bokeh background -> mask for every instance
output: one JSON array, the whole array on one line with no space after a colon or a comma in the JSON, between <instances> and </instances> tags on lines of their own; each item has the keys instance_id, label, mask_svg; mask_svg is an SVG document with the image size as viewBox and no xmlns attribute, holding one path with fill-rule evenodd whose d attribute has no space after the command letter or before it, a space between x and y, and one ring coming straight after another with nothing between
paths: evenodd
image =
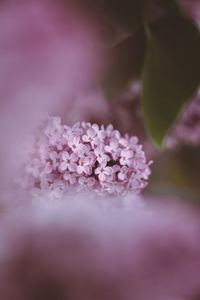
<instances>
[{"instance_id":1,"label":"bokeh background","mask_svg":"<svg viewBox=\"0 0 200 300\"><path fill-rule=\"evenodd\" d=\"M123 134L136 135L143 146L148 160L153 159L152 172L148 186L143 193L145 199L158 199L162 203L176 203L177 199L184 205L193 205L199 218L200 190L200 38L200 0L30 0L0 0L0 184L2 198L5 190L12 192L12 180L20 176L18 172L19 154L23 157L25 150L22 146L25 138L45 113L61 117L63 123L71 126L78 121L88 121L94 123L107 125L111 123ZM189 233L182 245L190 257L197 254L192 247L188 249L185 245L193 245ZM43 235L51 233L44 227L38 241L42 248ZM173 245L182 230L178 227L177 231L170 241ZM140 294L142 287L134 300L147 299L147 294ZM38 254L36 248L30 256L33 265ZM88 253L81 236L74 239L80 240L84 253ZM32 229L32 223L28 225L34 241L37 235ZM147 285L147 291L152 290L152 300L157 299L153 290ZM24 241L23 230L15 235ZM90 249L95 260L96 247ZM82 251L77 254L82 265ZM150 276L151 265L144 276ZM160 277L156 274L152 286ZM55 299L46 294L43 299ZM148 259L148 255L144 254L144 264ZM121 251L126 251L120 249L116 257L117 261ZM8 299L15 299L12 292ZM193 300L192 296L181 300ZM58 234L63 231L58 225ZM194 274L199 278L199 274L195 269ZM159 222L153 225L152 233L157 225ZM9 236L12 241L14 230ZM181 278L182 268L177 275ZM115 292L112 299L118 299ZM191 218L187 219L186 224L190 223ZM23 219L24 227L28 221ZM151 253L157 253L154 248ZM158 233L159 238L163 233ZM183 280L188 280L186 275ZM113 255L106 251L107 255ZM200 292L195 290L196 295ZM199 300L198 296L194 300Z\"/></svg>"}]
</instances>

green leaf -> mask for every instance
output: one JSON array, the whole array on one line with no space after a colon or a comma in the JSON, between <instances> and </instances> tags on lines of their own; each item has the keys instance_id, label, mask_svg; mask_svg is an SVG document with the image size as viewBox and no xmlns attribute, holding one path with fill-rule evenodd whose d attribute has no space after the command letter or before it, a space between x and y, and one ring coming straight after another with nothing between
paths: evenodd
<instances>
[{"instance_id":1,"label":"green leaf","mask_svg":"<svg viewBox=\"0 0 200 300\"><path fill-rule=\"evenodd\" d=\"M173 150L166 150L160 153L160 155L156 158L152 167L152 174L149 183L148 190L152 192L166 195L175 196L181 197L183 199L200 203L200 187L199 183L200 173L200 148L187 145L182 146Z\"/></svg>"},{"instance_id":2,"label":"green leaf","mask_svg":"<svg viewBox=\"0 0 200 300\"><path fill-rule=\"evenodd\" d=\"M198 29L187 19L181 16L169 15L158 20L154 23L146 26L146 31L148 43L147 46L147 51L143 68L142 81L142 102L145 121L147 129L154 142L159 146L162 146L163 139L183 105L188 99L194 93L200 82L200 35Z\"/></svg>"}]
</instances>

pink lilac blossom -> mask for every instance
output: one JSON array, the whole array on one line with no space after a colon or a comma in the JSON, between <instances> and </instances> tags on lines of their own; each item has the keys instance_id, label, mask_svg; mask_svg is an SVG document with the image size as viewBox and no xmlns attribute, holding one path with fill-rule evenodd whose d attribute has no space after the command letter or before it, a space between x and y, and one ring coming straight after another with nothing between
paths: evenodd
<instances>
[{"instance_id":1,"label":"pink lilac blossom","mask_svg":"<svg viewBox=\"0 0 200 300\"><path fill-rule=\"evenodd\" d=\"M151 145L146 133L143 122L142 114L140 106L140 86L139 82L133 82L129 88L119 97L115 98L115 101L107 101L101 90L90 90L85 93L81 93L76 97L73 100L71 104L61 111L59 111L59 114L62 118L63 122L72 125L78 121L82 121L86 120L93 123L95 119L95 123L109 125L109 123L113 124L115 128L120 130L121 134L124 134L128 132L130 136L134 135L138 136L149 159L155 158L156 151ZM99 133L98 138L101 138Z\"/></svg>"},{"instance_id":2,"label":"pink lilac blossom","mask_svg":"<svg viewBox=\"0 0 200 300\"><path fill-rule=\"evenodd\" d=\"M199 90L196 96L188 106L183 113L178 121L175 125L169 138L167 142L167 147L171 148L181 143L190 143L195 145L199 145L200 143L200 90Z\"/></svg>"},{"instance_id":3,"label":"pink lilac blossom","mask_svg":"<svg viewBox=\"0 0 200 300\"><path fill-rule=\"evenodd\" d=\"M134 201L139 195L129 195L131 208L128 212L116 206L117 201L112 202L112 209L105 209L100 203L105 202L110 203L110 198L102 197L103 201L88 201L88 194L75 194L71 196L65 195L72 201L66 201L65 197L56 202L49 202L48 193L44 193L41 200L34 204L24 198L23 208L16 213L16 207L12 207L11 211L0 218L0 299L7 300L42 300L46 299L59 300L67 299L72 300L159 300L187 300L198 291L200 282L200 265L199 216L187 207L173 204L164 205L148 203L141 208L141 201ZM124 197L116 197L121 199L124 204Z\"/></svg>"},{"instance_id":4,"label":"pink lilac blossom","mask_svg":"<svg viewBox=\"0 0 200 300\"><path fill-rule=\"evenodd\" d=\"M81 185L101 194L108 193L126 193L126 191L130 191L138 193L147 185L147 181L150 174L150 166L151 162L146 162L146 157L141 145L139 145L136 137L130 137L126 134L123 138L121 134L110 125L105 128L102 124L101 128L96 124L92 124L88 122L77 123L72 128L61 124L60 118L47 116L42 120L41 125L36 133L35 144L29 156L25 169L28 175L31 177L33 186L44 187L51 190L58 183L62 182L63 192L66 192L71 187L77 187Z\"/></svg>"}]
</instances>

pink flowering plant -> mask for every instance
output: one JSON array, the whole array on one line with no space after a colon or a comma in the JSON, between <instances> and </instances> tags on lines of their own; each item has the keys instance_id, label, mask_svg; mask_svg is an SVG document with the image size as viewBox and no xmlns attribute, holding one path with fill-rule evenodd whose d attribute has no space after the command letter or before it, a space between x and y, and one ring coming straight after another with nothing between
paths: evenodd
<instances>
[{"instance_id":1,"label":"pink flowering plant","mask_svg":"<svg viewBox=\"0 0 200 300\"><path fill-rule=\"evenodd\" d=\"M34 146L29 153L25 168L26 172L31 180L32 187L37 187L41 189L56 190L67 192L73 187L77 190L91 190L99 194L125 194L128 190L138 194L147 184L147 180L151 172L149 167L152 162L147 162L146 157L141 145L139 145L137 137L129 137L127 133L123 138L118 130L115 130L111 124L106 127L87 122L77 123L71 127L61 124L61 119L58 117L53 117L47 116L42 120L41 125L36 133Z\"/></svg>"}]
</instances>

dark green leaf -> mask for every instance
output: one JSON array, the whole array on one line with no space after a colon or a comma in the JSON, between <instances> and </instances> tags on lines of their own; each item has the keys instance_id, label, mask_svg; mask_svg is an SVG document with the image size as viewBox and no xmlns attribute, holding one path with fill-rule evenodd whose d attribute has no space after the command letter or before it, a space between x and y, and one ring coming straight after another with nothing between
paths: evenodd
<instances>
[{"instance_id":1,"label":"dark green leaf","mask_svg":"<svg viewBox=\"0 0 200 300\"><path fill-rule=\"evenodd\" d=\"M194 92L200 82L200 34L196 27L188 20L180 16L166 16L146 27L148 43L146 56L143 69L142 82L142 97L144 116L148 132L156 144L161 146L163 139L176 117L182 106Z\"/></svg>"}]
</instances>

